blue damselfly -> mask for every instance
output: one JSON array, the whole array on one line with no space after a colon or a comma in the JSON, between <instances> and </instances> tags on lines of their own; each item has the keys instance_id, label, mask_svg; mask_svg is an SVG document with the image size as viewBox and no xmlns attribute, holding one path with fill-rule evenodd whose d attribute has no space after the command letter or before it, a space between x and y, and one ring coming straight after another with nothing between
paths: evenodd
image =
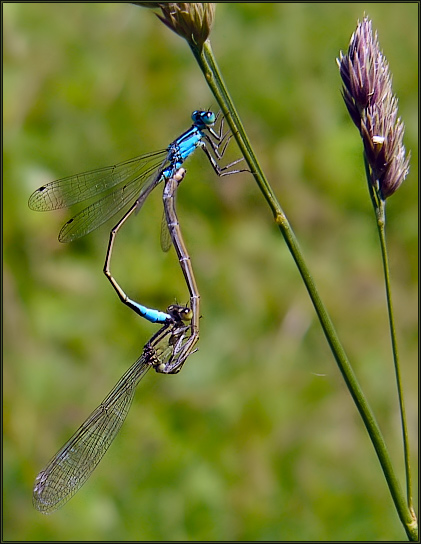
<instances>
[{"instance_id":1,"label":"blue damselfly","mask_svg":"<svg viewBox=\"0 0 421 544\"><path fill-rule=\"evenodd\" d=\"M144 306L133 301L125 294L111 274L110 269L110 262L115 237L120 228L132 213L139 210L152 190L161 182L172 177L190 155L198 148L203 149L218 177L245 171L231 168L243 159L236 160L225 166L219 166L231 137L229 131L223 134L223 118L217 132L213 128L219 116L210 111L197 110L192 113L193 124L190 128L171 143L166 149L141 156L112 166L74 175L51 182L37 189L29 198L29 208L38 211L48 211L71 206L89 199L95 200L64 224L59 234L59 242L70 242L86 235L100 226L127 205L132 205L111 231L104 268L104 272L121 300L140 315L153 322L165 323L172 320L170 315Z\"/></svg>"}]
</instances>

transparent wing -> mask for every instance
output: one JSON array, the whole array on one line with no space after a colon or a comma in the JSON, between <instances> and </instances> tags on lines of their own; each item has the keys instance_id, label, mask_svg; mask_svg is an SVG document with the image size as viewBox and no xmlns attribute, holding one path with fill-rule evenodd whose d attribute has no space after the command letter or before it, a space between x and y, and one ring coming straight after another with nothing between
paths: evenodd
<instances>
[{"instance_id":1,"label":"transparent wing","mask_svg":"<svg viewBox=\"0 0 421 544\"><path fill-rule=\"evenodd\" d=\"M172 241L170 233L167 224L165 212L164 210L162 217L161 224L161 230L160 239L161 247L164 252L168 252L171 247L172 243Z\"/></svg>"},{"instance_id":2,"label":"transparent wing","mask_svg":"<svg viewBox=\"0 0 421 544\"><path fill-rule=\"evenodd\" d=\"M135 392L136 385L150 367L143 355L129 370L122 378L106 399L92 413L72 437L54 457L43 471L38 474L33 491L33 502L36 509L43 513L50 513L65 504L80 488L84 484L105 454L121 427L127 415Z\"/></svg>"},{"instance_id":3,"label":"transparent wing","mask_svg":"<svg viewBox=\"0 0 421 544\"><path fill-rule=\"evenodd\" d=\"M40 472L36 479L33 492L33 502L36 509L43 513L48 514L64 505L81 487L86 481L99 463L118 433L129 411L134 395L136 387L150 367L165 364L172 359L174 352L179 349L186 327L173 327L162 327L145 347L141 357L132 365L105 399L93 412L70 439L51 460L45 469Z\"/></svg>"},{"instance_id":4,"label":"transparent wing","mask_svg":"<svg viewBox=\"0 0 421 544\"><path fill-rule=\"evenodd\" d=\"M108 190L121 183L130 182L130 179L143 180L162 162L167 154L166 150L157 151L114 165L78 174L56 180L37 189L30 197L28 203L29 207L36 211L48 211L71 206L76 203L84 201Z\"/></svg>"},{"instance_id":5,"label":"transparent wing","mask_svg":"<svg viewBox=\"0 0 421 544\"><path fill-rule=\"evenodd\" d=\"M32 194L29 200L29 207L35 210L44 211L70 206L76 203L101 194L105 192L106 194L83 209L63 226L59 234L59 241L64 242L69 242L82 237L99 227L129 203L138 199L142 201L161 180L161 174L168 162L166 150L140 157L112 167L108 167L55 181L40 188Z\"/></svg>"},{"instance_id":6,"label":"transparent wing","mask_svg":"<svg viewBox=\"0 0 421 544\"><path fill-rule=\"evenodd\" d=\"M136 178L123 186L116 189L107 195L89 205L64 224L59 234L59 242L68 242L73 241L86 235L96 229L116 214L125 206L129 203L139 199L142 203L147 196L160 181L161 173L161 168L154 166L145 174L152 174L147 178Z\"/></svg>"}]
</instances>

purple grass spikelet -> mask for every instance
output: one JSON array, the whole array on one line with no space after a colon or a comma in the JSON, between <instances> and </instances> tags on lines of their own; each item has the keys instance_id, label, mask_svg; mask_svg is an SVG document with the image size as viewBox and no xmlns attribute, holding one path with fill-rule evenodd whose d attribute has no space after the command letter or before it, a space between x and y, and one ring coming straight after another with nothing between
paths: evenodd
<instances>
[{"instance_id":1,"label":"purple grass spikelet","mask_svg":"<svg viewBox=\"0 0 421 544\"><path fill-rule=\"evenodd\" d=\"M400 186L408 174L410 154L406 155L403 143L404 125L398 114L398 101L392 90L392 80L387 62L379 47L377 32L373 35L371 22L366 16L362 22L358 22L357 29L352 35L347 53L343 56L342 51L337 61L343 83L342 93L348 111L362 138L366 160L370 170L370 182L375 189L379 191L379 196L384 200L393 194Z\"/></svg>"}]
</instances>

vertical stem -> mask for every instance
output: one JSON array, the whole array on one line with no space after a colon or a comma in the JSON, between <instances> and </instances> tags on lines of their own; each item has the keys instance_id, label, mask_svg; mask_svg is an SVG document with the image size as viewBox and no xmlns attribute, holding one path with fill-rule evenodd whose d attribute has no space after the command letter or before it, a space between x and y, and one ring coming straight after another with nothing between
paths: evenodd
<instances>
[{"instance_id":1,"label":"vertical stem","mask_svg":"<svg viewBox=\"0 0 421 544\"><path fill-rule=\"evenodd\" d=\"M376 221L379 235L382 258L384 272L389 323L395 372L399 403L401 418L401 423L403 439L404 457L406 482L407 500L408 507L414 519L416 519L413 508L412 491L412 483L410 463L410 453L405 406L400 368L398 347L392 301L391 287L385 229L386 218L385 209L386 201L381 197L378 180L374 184L372 173L367 158L364 152L364 162L369 191L376 217Z\"/></svg>"},{"instance_id":2,"label":"vertical stem","mask_svg":"<svg viewBox=\"0 0 421 544\"><path fill-rule=\"evenodd\" d=\"M385 232L385 201L380 199L380 207L377 214L377 223L380 240L385 280L386 293L389 321L396 380L401 417L401 422L403 439L404 457L406 478L407 500L409 509L413 512L412 489L412 483L410 463L410 454L406 415L403 391L396 334L392 301L389 266Z\"/></svg>"}]
</instances>

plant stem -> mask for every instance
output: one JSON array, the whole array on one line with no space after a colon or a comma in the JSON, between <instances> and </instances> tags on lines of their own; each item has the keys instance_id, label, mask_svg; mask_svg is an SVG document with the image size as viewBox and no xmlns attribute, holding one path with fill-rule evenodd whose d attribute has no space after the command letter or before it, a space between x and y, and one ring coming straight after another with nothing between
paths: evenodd
<instances>
[{"instance_id":1,"label":"plant stem","mask_svg":"<svg viewBox=\"0 0 421 544\"><path fill-rule=\"evenodd\" d=\"M386 243L384 214L385 208L385 202L382 200L381 214L382 218L377 221L381 247L385 279L386 292L390 329L395 370L398 393L401 416L401 420L403 439L405 466L407 485L407 496L408 508L413 509L412 498L412 493L409 445L405 407L400 368L397 342L392 301L387 249Z\"/></svg>"},{"instance_id":2,"label":"plant stem","mask_svg":"<svg viewBox=\"0 0 421 544\"><path fill-rule=\"evenodd\" d=\"M339 339L326 309L319 295L291 226L261 168L254 153L216 63L209 40L205 41L202 48L191 42L189 44L211 90L214 95L254 177L267 201L274 215L275 220L280 229L297 265L314 306L331 349L353 399L359 411L377 454L396 508L409 539L413 541L417 540L417 526L407 506L398 481L394 473L386 445L374 416L365 398Z\"/></svg>"},{"instance_id":3,"label":"plant stem","mask_svg":"<svg viewBox=\"0 0 421 544\"><path fill-rule=\"evenodd\" d=\"M406 481L407 501L408 507L415 517L413 509L412 490L412 483L410 463L410 453L405 406L400 368L398 347L392 301L391 287L385 229L386 219L386 215L385 210L386 202L380 195L379 187L372 184L372 177L366 156L364 155L364 161L370 196L372 201L376 217L376 221L379 235L384 273L390 332L391 338L395 372L399 403L401 418L401 423L403 439L404 457Z\"/></svg>"}]
</instances>

